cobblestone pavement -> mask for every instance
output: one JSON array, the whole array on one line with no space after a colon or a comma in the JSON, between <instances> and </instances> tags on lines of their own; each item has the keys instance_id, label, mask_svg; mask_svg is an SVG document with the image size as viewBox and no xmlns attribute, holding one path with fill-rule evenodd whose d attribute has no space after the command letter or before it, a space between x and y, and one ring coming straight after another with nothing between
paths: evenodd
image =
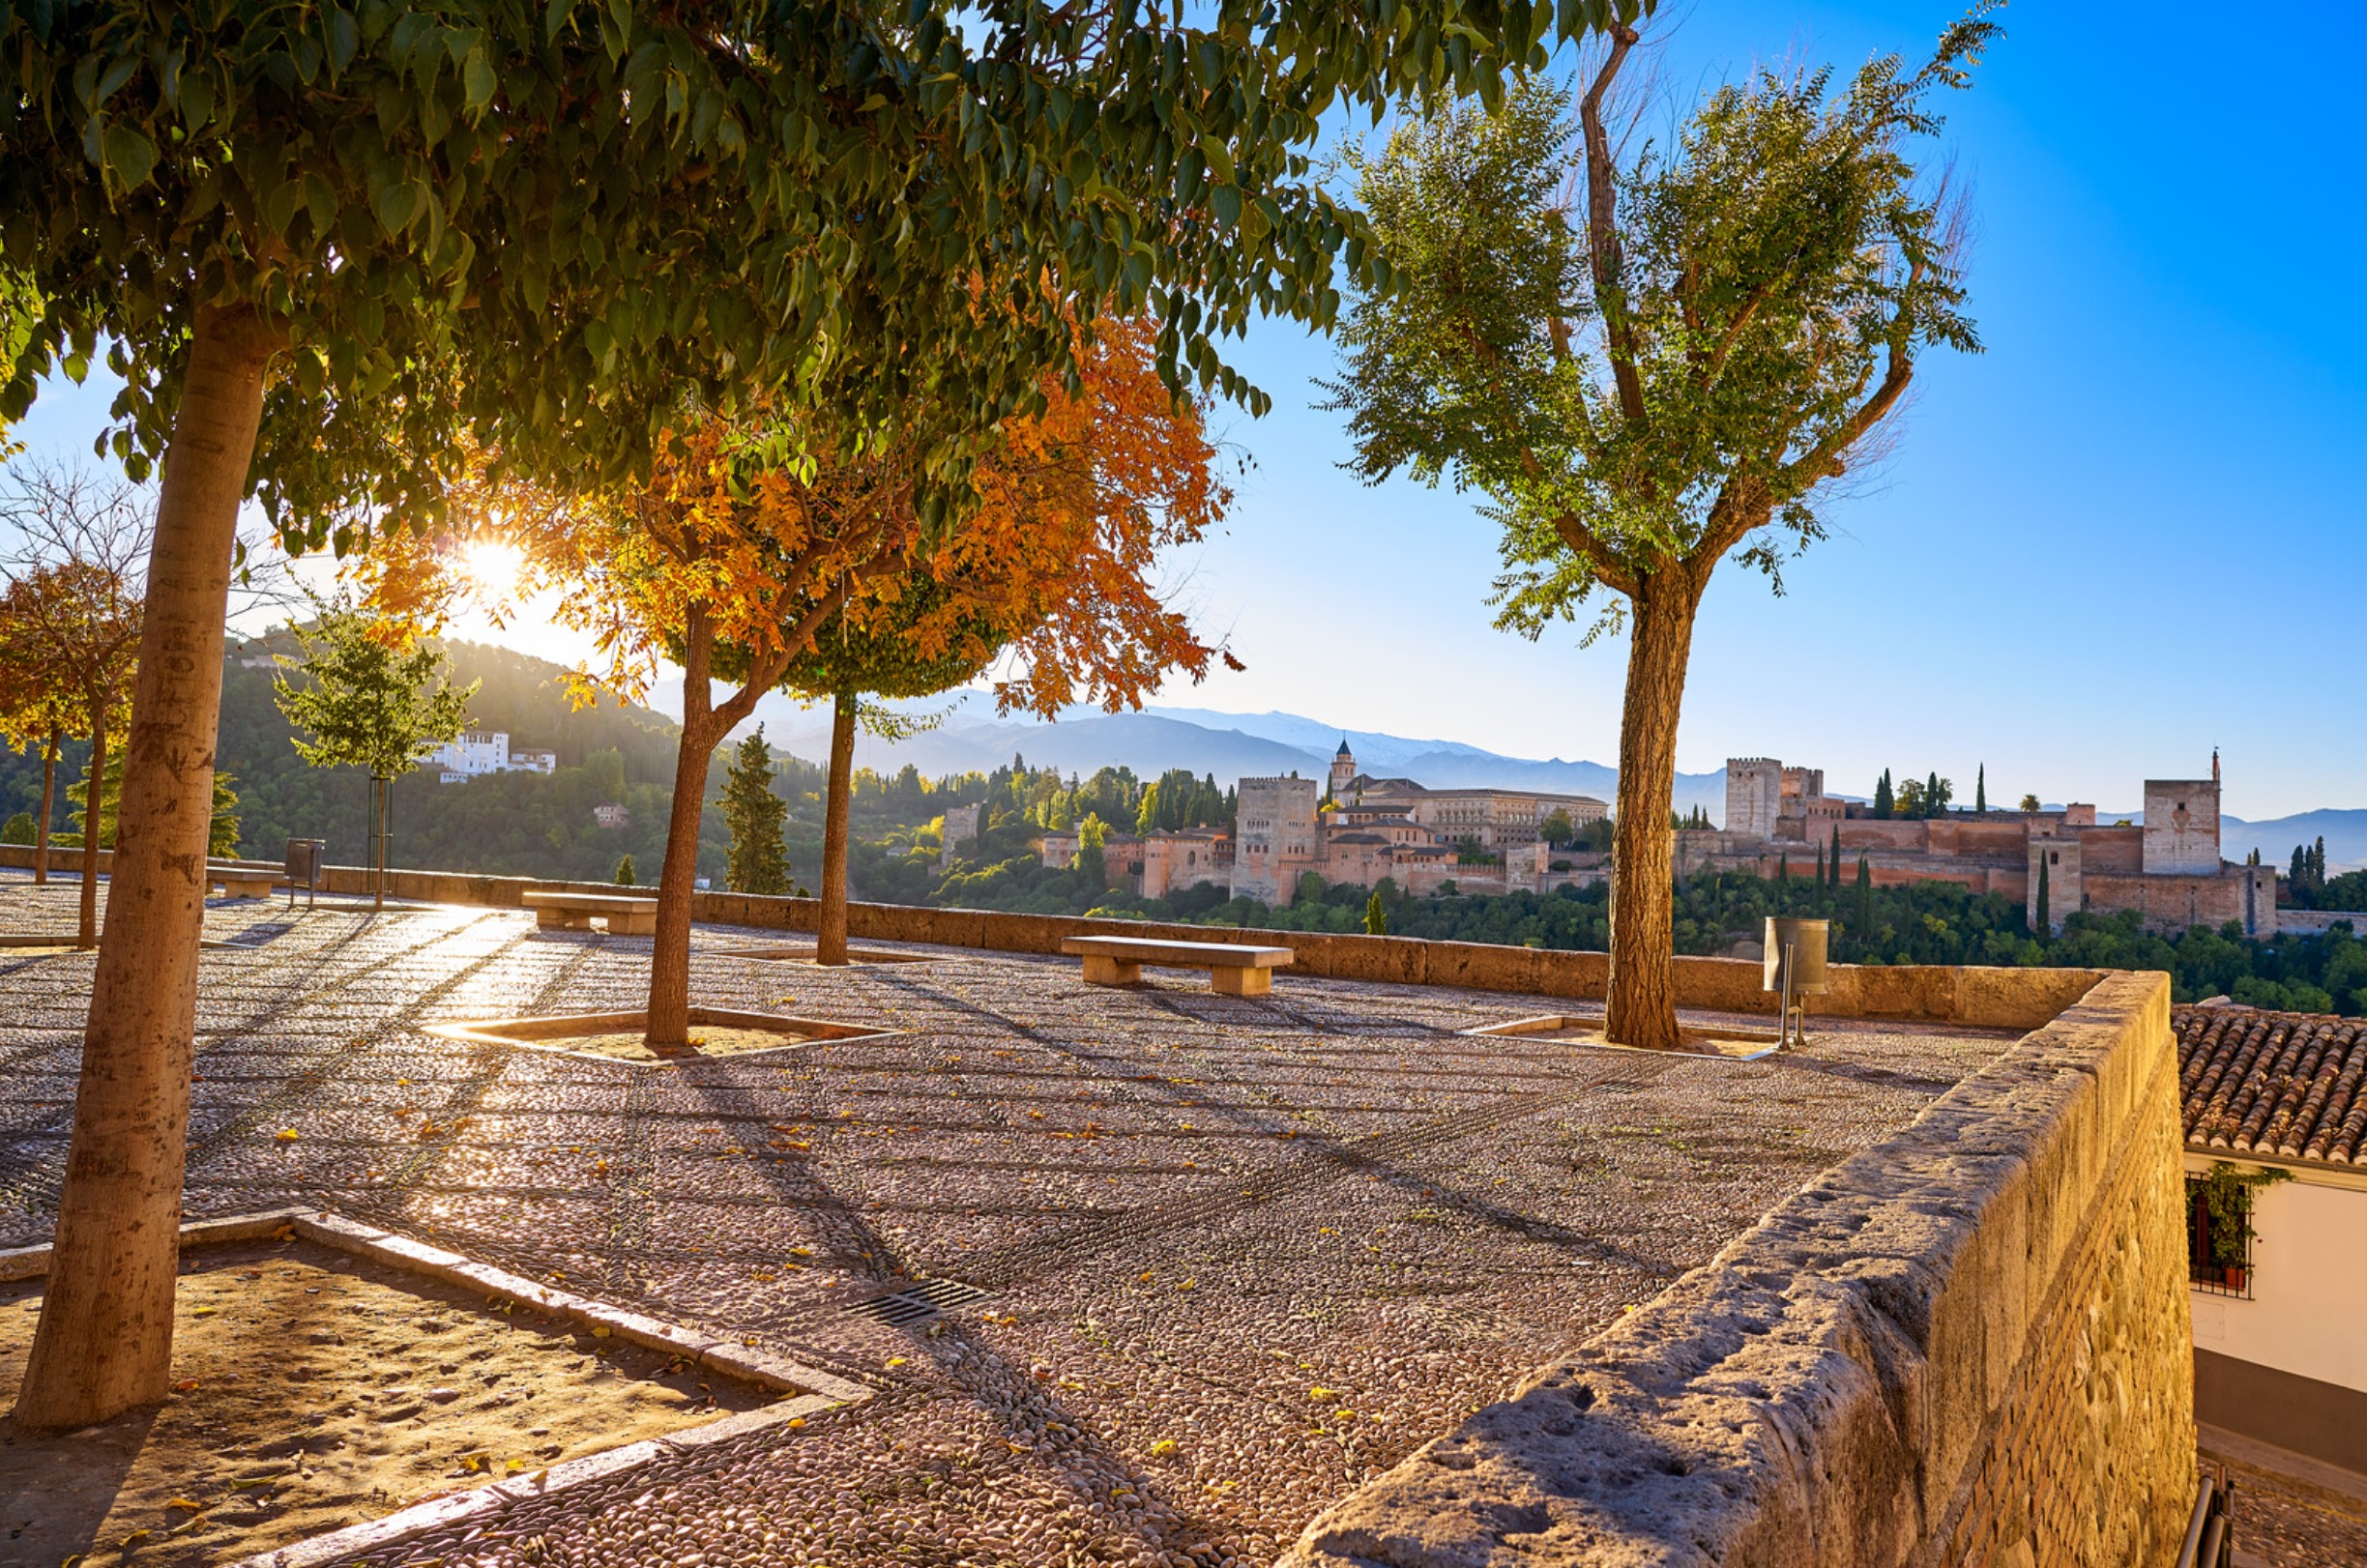
<instances>
[{"instance_id":1,"label":"cobblestone pavement","mask_svg":"<svg viewBox=\"0 0 2367 1568\"><path fill-rule=\"evenodd\" d=\"M929 961L832 971L720 955L778 936L701 928L693 995L702 1002L882 1026L886 1037L658 1068L429 1035L433 1022L640 1005L649 941L539 931L520 914L444 907L367 913L220 903L207 935L257 945L211 950L203 962L188 1203L192 1217L309 1202L672 1320L736 1334L878 1388L870 1403L520 1509L476 1539L418 1541L385 1562L1266 1564L1319 1509L1699 1263L1809 1176L1886 1134L2011 1042L2005 1034L1833 1028L1801 1056L1753 1063L1657 1057L1455 1032L1568 1004L1480 993L1288 977L1266 999L1218 998L1178 973L1136 991L1084 987L1071 961L937 950ZM45 1236L53 1218L92 959L0 957L0 1238ZM964 1281L987 1293L942 1319L900 1331L847 1309L917 1277ZM34 890L22 876L0 879L0 931L66 923L73 886Z\"/></svg>"}]
</instances>

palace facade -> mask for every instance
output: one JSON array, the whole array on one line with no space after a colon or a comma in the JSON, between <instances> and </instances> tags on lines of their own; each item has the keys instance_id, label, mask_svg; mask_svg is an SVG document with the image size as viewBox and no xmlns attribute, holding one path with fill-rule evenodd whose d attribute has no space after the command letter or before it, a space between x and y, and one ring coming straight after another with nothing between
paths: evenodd
<instances>
[{"instance_id":1,"label":"palace facade","mask_svg":"<svg viewBox=\"0 0 2367 1568\"><path fill-rule=\"evenodd\" d=\"M1584 795L1496 789L1433 790L1405 777L1376 778L1362 774L1344 740L1331 763L1326 787L1298 776L1242 777L1236 786L1235 829L1202 828L1107 837L1103 852L1113 883L1154 898L1193 886L1210 885L1272 905L1289 905L1310 871L1329 885L1371 887L1387 877L1409 894L1431 894L1449 883L1466 894L1533 891L1601 879L1601 857L1554 849L1542 831L1558 811L1573 831L1608 815L1606 802ZM1079 845L1073 829L1046 832L1040 850L1044 865L1071 865Z\"/></svg>"}]
</instances>

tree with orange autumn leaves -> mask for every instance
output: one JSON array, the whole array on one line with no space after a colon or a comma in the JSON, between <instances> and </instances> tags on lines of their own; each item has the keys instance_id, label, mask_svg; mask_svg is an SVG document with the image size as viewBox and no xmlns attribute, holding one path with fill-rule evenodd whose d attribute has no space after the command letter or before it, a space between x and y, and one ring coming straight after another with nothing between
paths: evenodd
<instances>
[{"instance_id":1,"label":"tree with orange autumn leaves","mask_svg":"<svg viewBox=\"0 0 2367 1568\"><path fill-rule=\"evenodd\" d=\"M777 464L778 430L707 422L677 441L645 489L589 501L534 494L481 478L452 498L460 533L393 536L356 566L379 608L432 624L466 588L458 563L486 540L513 545L523 557L515 600L555 589L561 620L596 635L603 683L634 695L648 688L663 656L685 670L684 718L657 914L646 1035L653 1050L676 1053L687 1043L689 911L705 781L715 748L775 685L835 697L791 678L823 639L894 637L916 662L995 668L998 704L1048 716L1075 700L1136 707L1171 669L1199 679L1225 652L1201 640L1152 580L1160 550L1199 539L1230 504L1198 406L1178 401L1155 373L1151 333L1135 323L1103 324L1074 390L1048 383L1041 412L1009 420L973 475L977 506L940 534L921 524L910 449L893 443L823 467Z\"/></svg>"}]
</instances>

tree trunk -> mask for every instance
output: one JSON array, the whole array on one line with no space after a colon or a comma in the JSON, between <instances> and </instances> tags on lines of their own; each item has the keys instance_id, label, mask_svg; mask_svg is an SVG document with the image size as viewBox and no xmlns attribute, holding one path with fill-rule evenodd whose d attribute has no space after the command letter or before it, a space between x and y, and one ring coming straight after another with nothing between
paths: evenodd
<instances>
[{"instance_id":1,"label":"tree trunk","mask_svg":"<svg viewBox=\"0 0 2367 1568\"><path fill-rule=\"evenodd\" d=\"M91 714L92 737L91 770L86 785L85 817L76 945L84 950L97 947L100 941L97 911L98 858L101 846L107 740L104 708L101 704Z\"/></svg>"},{"instance_id":2,"label":"tree trunk","mask_svg":"<svg viewBox=\"0 0 2367 1568\"><path fill-rule=\"evenodd\" d=\"M848 851L851 809L851 772L859 699L852 693L840 693L834 698L823 856L821 901L818 914L816 962L822 965L843 965L848 961L847 946Z\"/></svg>"},{"instance_id":3,"label":"tree trunk","mask_svg":"<svg viewBox=\"0 0 2367 1568\"><path fill-rule=\"evenodd\" d=\"M34 881L36 885L45 885L48 879L50 829L54 805L56 769L63 737L59 727L52 725L44 757L42 803L36 836L34 861Z\"/></svg>"},{"instance_id":4,"label":"tree trunk","mask_svg":"<svg viewBox=\"0 0 2367 1568\"><path fill-rule=\"evenodd\" d=\"M389 793L387 780L373 777L372 786L375 794L376 821L377 827L375 852L372 857L373 879L373 913L383 910L385 892Z\"/></svg>"},{"instance_id":5,"label":"tree trunk","mask_svg":"<svg viewBox=\"0 0 2367 1568\"><path fill-rule=\"evenodd\" d=\"M703 606L692 606L686 630L684 714L663 859L658 881L645 1041L654 1050L678 1050L687 1047L689 940L700 826L710 761L720 736L713 710L709 676L713 626Z\"/></svg>"},{"instance_id":6,"label":"tree trunk","mask_svg":"<svg viewBox=\"0 0 2367 1568\"><path fill-rule=\"evenodd\" d=\"M25 1429L75 1428L102 1421L133 1406L161 1402L168 1392L193 1028L228 586L238 513L258 428L272 336L250 311L199 308L163 474L152 553L104 937L97 961L47 1289L15 1412Z\"/></svg>"},{"instance_id":7,"label":"tree trunk","mask_svg":"<svg viewBox=\"0 0 2367 1568\"><path fill-rule=\"evenodd\" d=\"M1634 597L1633 632L1622 712L1612 879L1606 1037L1614 1043L1670 1050L1680 1044L1674 1000L1672 910L1673 836L1670 825L1676 742L1691 636L1701 590L1682 567L1673 566L1646 580Z\"/></svg>"}]
</instances>

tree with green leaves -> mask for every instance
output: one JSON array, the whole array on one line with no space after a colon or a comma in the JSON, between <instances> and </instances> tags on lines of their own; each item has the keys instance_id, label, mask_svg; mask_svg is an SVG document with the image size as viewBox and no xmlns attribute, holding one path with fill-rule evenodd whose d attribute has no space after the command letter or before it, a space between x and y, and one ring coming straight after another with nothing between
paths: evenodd
<instances>
[{"instance_id":1,"label":"tree with green leaves","mask_svg":"<svg viewBox=\"0 0 2367 1568\"><path fill-rule=\"evenodd\" d=\"M628 854L621 857L610 880L616 885L623 886L633 886L637 885L637 875L632 857Z\"/></svg>"},{"instance_id":2,"label":"tree with green leaves","mask_svg":"<svg viewBox=\"0 0 2367 1568\"><path fill-rule=\"evenodd\" d=\"M1842 884L1842 849L1839 824L1835 821L1831 830L1828 862L1830 870L1830 887L1837 892Z\"/></svg>"},{"instance_id":3,"label":"tree with green leaves","mask_svg":"<svg viewBox=\"0 0 2367 1568\"><path fill-rule=\"evenodd\" d=\"M732 891L772 896L786 895L790 886L790 870L782 836L789 807L774 788L774 762L761 726L739 745L726 774L720 805L729 835L726 882Z\"/></svg>"},{"instance_id":4,"label":"tree with green leaves","mask_svg":"<svg viewBox=\"0 0 2367 1568\"><path fill-rule=\"evenodd\" d=\"M2026 813L2035 813L2042 809L2042 803L2037 796L2033 793L2026 793L2019 803L2019 809Z\"/></svg>"},{"instance_id":5,"label":"tree with green leaves","mask_svg":"<svg viewBox=\"0 0 2367 1568\"><path fill-rule=\"evenodd\" d=\"M1885 769L1877 784L1873 797L1871 809L1874 816L1881 818L1890 818L1896 810L1896 802L1889 769Z\"/></svg>"},{"instance_id":6,"label":"tree with green leaves","mask_svg":"<svg viewBox=\"0 0 2367 1568\"><path fill-rule=\"evenodd\" d=\"M1368 894L1365 906L1363 919L1365 933L1374 936L1386 936L1388 932L1388 914L1380 892L1377 887Z\"/></svg>"},{"instance_id":7,"label":"tree with green leaves","mask_svg":"<svg viewBox=\"0 0 2367 1568\"><path fill-rule=\"evenodd\" d=\"M1374 482L1399 470L1481 490L1503 531L1499 625L1529 636L1590 614L1589 638L1622 627L1631 638L1622 729L1606 1034L1625 1045L1675 1046L1669 796L1694 619L1714 568L1731 554L1779 581L1785 558L1824 537L1823 499L1892 417L1926 347L1977 348L1952 255L1953 207L1911 158L1911 144L1938 130L1934 92L1960 85L1998 29L1978 13L1947 28L1927 66L1877 58L1836 91L1829 73L1767 73L1709 93L1674 140L1622 160L1608 104L1640 35L1616 25L1582 94L1538 77L1508 91L1501 107L1457 105L1396 131L1378 153L1352 152L1349 162L1396 289L1360 297L1343 333L1347 360L1330 405L1348 413L1358 474Z\"/></svg>"},{"instance_id":8,"label":"tree with green leaves","mask_svg":"<svg viewBox=\"0 0 2367 1568\"><path fill-rule=\"evenodd\" d=\"M190 10L94 0L0 10L0 308L10 316L0 423L20 418L51 369L79 380L102 344L124 383L110 442L136 480L162 470L110 924L97 971L49 1285L15 1411L27 1428L82 1427L166 1392L209 792L235 517L252 493L290 541L361 548L384 526L432 526L448 482L472 452L556 486L631 486L692 406L734 420L760 406L826 411L810 440L867 450L914 405L953 412L920 440L920 513L936 524L963 508L970 456L1008 414L1031 406L1100 311L1156 313L1160 367L1263 410L1267 404L1214 347L1262 311L1328 327L1344 283L1383 279L1360 221L1309 176L1327 110L1452 91L1497 97L1506 70L1545 65L1550 36L1608 25L1626 4L1487 7L1420 0L1381 13L1300 0L1224 0L1190 16L1018 1L986 16L930 0L884 11L790 0L719 12L645 6L373 0L301 8L215 0Z\"/></svg>"},{"instance_id":9,"label":"tree with green leaves","mask_svg":"<svg viewBox=\"0 0 2367 1568\"><path fill-rule=\"evenodd\" d=\"M1856 934L1860 940L1871 939L1873 923L1873 886L1869 864L1865 853L1861 851L1858 857L1856 878Z\"/></svg>"},{"instance_id":10,"label":"tree with green leaves","mask_svg":"<svg viewBox=\"0 0 2367 1568\"><path fill-rule=\"evenodd\" d=\"M2034 904L2033 935L2043 941L2051 934L2051 926L2049 857L2043 854L2039 857L2039 873Z\"/></svg>"},{"instance_id":11,"label":"tree with green leaves","mask_svg":"<svg viewBox=\"0 0 2367 1568\"><path fill-rule=\"evenodd\" d=\"M389 784L416 769L427 753L460 734L477 685L454 689L442 648L414 637L405 627L339 603L321 605L311 626L288 626L296 638L297 655L279 655L280 672L273 680L273 697L285 720L311 739L290 737L299 757L317 769L361 769L369 785L369 861L373 908L386 908L386 805ZM304 679L288 679L292 668Z\"/></svg>"},{"instance_id":12,"label":"tree with green leaves","mask_svg":"<svg viewBox=\"0 0 2367 1568\"><path fill-rule=\"evenodd\" d=\"M369 781L374 908L384 907L388 803L391 780L411 772L433 749L460 735L476 684L457 689L449 682L449 665L441 647L410 636L407 628L340 604L322 605L312 624L290 627L301 653L280 657L274 697L280 711L304 736L290 738L298 753L309 767L358 767Z\"/></svg>"},{"instance_id":13,"label":"tree with green leaves","mask_svg":"<svg viewBox=\"0 0 2367 1568\"><path fill-rule=\"evenodd\" d=\"M1558 806L1540 823L1538 830L1540 838L1550 846L1560 848L1567 843L1575 830L1566 809Z\"/></svg>"},{"instance_id":14,"label":"tree with green leaves","mask_svg":"<svg viewBox=\"0 0 2367 1568\"><path fill-rule=\"evenodd\" d=\"M1071 869L1082 891L1096 898L1108 889L1108 871L1106 856L1108 826L1096 814L1089 813L1078 821L1077 828L1078 847Z\"/></svg>"},{"instance_id":15,"label":"tree with green leaves","mask_svg":"<svg viewBox=\"0 0 2367 1568\"><path fill-rule=\"evenodd\" d=\"M1987 812L1985 786L1985 761L1976 767L1976 790L1973 810L1977 813Z\"/></svg>"}]
</instances>

